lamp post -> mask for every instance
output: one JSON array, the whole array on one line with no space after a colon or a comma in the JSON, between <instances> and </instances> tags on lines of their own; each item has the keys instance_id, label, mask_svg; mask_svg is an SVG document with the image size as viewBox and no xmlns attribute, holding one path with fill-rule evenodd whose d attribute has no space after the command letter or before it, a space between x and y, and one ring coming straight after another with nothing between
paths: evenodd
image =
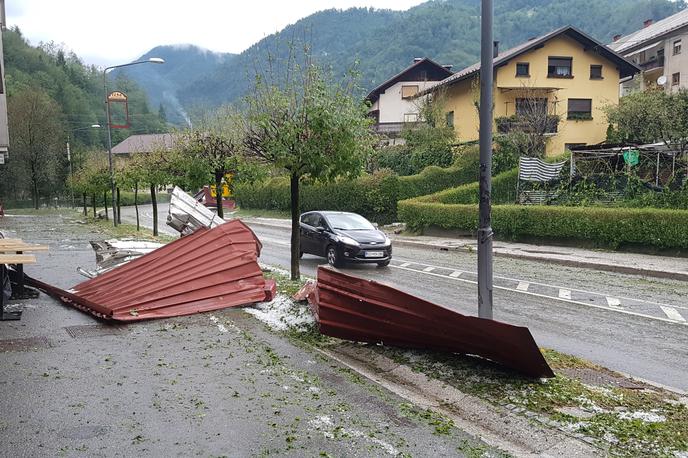
<instances>
[{"instance_id":1,"label":"lamp post","mask_svg":"<svg viewBox=\"0 0 688 458\"><path fill-rule=\"evenodd\" d=\"M165 63L164 59L154 57L146 60L137 61L125 64L116 65L107 67L103 70L104 88L106 111L106 119L108 138L108 153L109 169L111 185L111 194L113 201L113 218L114 226L118 226L117 213L117 209L114 202L116 190L116 186L114 176L112 152L111 124L110 121L110 108L108 100L107 77L108 71L119 68L140 64L150 63L161 64Z\"/></svg>"},{"instance_id":2,"label":"lamp post","mask_svg":"<svg viewBox=\"0 0 688 458\"><path fill-rule=\"evenodd\" d=\"M70 132L74 132L82 130L90 129L95 128L99 128L102 126L99 124L92 124L92 125L75 129L71 129L67 134L66 148L67 156L69 167L69 174L70 178L73 178L73 168L71 159L70 142ZM70 191L72 204L72 208L75 208L75 203L73 190L70 186Z\"/></svg>"}]
</instances>

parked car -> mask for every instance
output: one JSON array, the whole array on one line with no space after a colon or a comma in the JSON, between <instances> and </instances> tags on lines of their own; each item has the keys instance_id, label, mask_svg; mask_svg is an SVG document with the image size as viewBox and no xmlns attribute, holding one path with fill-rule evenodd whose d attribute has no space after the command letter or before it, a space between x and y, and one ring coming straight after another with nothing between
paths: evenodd
<instances>
[{"instance_id":1,"label":"parked car","mask_svg":"<svg viewBox=\"0 0 688 458\"><path fill-rule=\"evenodd\" d=\"M346 262L365 263L376 263L381 267L386 266L390 263L392 252L391 240L366 219L360 215L354 213L329 211L315 211L302 214L300 218L300 244L301 256L305 253L325 257L330 265L341 268Z\"/></svg>"}]
</instances>

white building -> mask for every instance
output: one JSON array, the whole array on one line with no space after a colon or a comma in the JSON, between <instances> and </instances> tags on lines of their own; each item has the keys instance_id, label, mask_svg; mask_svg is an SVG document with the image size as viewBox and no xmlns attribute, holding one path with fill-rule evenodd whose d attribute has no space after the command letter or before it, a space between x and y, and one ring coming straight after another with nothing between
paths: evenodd
<instances>
[{"instance_id":1,"label":"white building","mask_svg":"<svg viewBox=\"0 0 688 458\"><path fill-rule=\"evenodd\" d=\"M419 122L419 112L418 101L413 97L418 93L433 86L452 74L450 65L440 65L427 58L415 58L413 64L375 88L366 97L370 104L369 115L376 120L375 128L379 133L383 133L392 139L398 136L404 126Z\"/></svg>"},{"instance_id":2,"label":"white building","mask_svg":"<svg viewBox=\"0 0 688 458\"><path fill-rule=\"evenodd\" d=\"M645 21L643 28L626 36L616 36L614 41L608 47L637 64L643 70L641 75L621 82L621 94L624 95L634 91L660 86L664 87L667 92L672 92L682 88L688 88L688 8L682 11L657 22L650 20Z\"/></svg>"}]
</instances>

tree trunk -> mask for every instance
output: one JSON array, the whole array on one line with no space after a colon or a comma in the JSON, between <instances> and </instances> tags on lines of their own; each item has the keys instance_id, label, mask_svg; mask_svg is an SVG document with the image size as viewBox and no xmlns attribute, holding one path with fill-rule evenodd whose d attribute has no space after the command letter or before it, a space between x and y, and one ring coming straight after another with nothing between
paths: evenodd
<instances>
[{"instance_id":1,"label":"tree trunk","mask_svg":"<svg viewBox=\"0 0 688 458\"><path fill-rule=\"evenodd\" d=\"M151 183L150 188L151 199L153 211L153 235L158 237L158 212L156 194L156 186Z\"/></svg>"},{"instance_id":2,"label":"tree trunk","mask_svg":"<svg viewBox=\"0 0 688 458\"><path fill-rule=\"evenodd\" d=\"M97 216L97 205L96 196L95 192L92 196L93 215L94 220Z\"/></svg>"},{"instance_id":3,"label":"tree trunk","mask_svg":"<svg viewBox=\"0 0 688 458\"><path fill-rule=\"evenodd\" d=\"M222 219L224 215L223 214L222 196L221 181L223 176L222 171L217 171L216 169L214 176L215 175L216 202L217 215Z\"/></svg>"},{"instance_id":4,"label":"tree trunk","mask_svg":"<svg viewBox=\"0 0 688 458\"><path fill-rule=\"evenodd\" d=\"M121 210L120 193L120 189L118 186L116 189L116 202L117 210L116 215L118 224L121 224Z\"/></svg>"},{"instance_id":5,"label":"tree trunk","mask_svg":"<svg viewBox=\"0 0 688 458\"><path fill-rule=\"evenodd\" d=\"M140 231L139 209L138 206L138 183L135 183L134 194L134 200L136 217L136 221L137 231Z\"/></svg>"},{"instance_id":6,"label":"tree trunk","mask_svg":"<svg viewBox=\"0 0 688 458\"><path fill-rule=\"evenodd\" d=\"M109 220L108 208L107 197L107 191L104 191L104 201L105 219L108 220ZM113 208L114 210L114 207Z\"/></svg>"},{"instance_id":7,"label":"tree trunk","mask_svg":"<svg viewBox=\"0 0 688 458\"><path fill-rule=\"evenodd\" d=\"M291 280L299 280L300 276L299 253L300 255L300 230L299 219L300 213L299 209L300 205L299 198L299 176L292 173L290 181L291 205Z\"/></svg>"},{"instance_id":8,"label":"tree trunk","mask_svg":"<svg viewBox=\"0 0 688 458\"><path fill-rule=\"evenodd\" d=\"M37 179L32 179L33 182L32 191L34 198L34 207L35 209L39 209L39 200L38 187L38 183Z\"/></svg>"},{"instance_id":9,"label":"tree trunk","mask_svg":"<svg viewBox=\"0 0 688 458\"><path fill-rule=\"evenodd\" d=\"M87 197L86 193L82 193L83 212L83 216L87 216L87 203L86 201Z\"/></svg>"}]
</instances>

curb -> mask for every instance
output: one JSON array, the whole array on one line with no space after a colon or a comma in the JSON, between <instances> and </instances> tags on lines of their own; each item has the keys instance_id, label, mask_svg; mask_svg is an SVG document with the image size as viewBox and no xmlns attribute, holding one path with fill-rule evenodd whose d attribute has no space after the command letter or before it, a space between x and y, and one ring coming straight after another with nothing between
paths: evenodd
<instances>
[{"instance_id":1,"label":"curb","mask_svg":"<svg viewBox=\"0 0 688 458\"><path fill-rule=\"evenodd\" d=\"M663 271L654 269L613 264L606 264L587 261L579 261L567 259L555 258L533 254L513 253L496 250L493 251L494 256L506 258L527 260L570 267L577 267L600 271L637 275L658 278L684 281L688 281L688 272ZM394 238L392 240L394 245L424 249L429 250L452 251L475 252L475 250L464 246L443 246L431 243L411 240L401 240ZM282 225L258 221L247 221L247 224L272 228L288 229L291 227Z\"/></svg>"}]
</instances>

